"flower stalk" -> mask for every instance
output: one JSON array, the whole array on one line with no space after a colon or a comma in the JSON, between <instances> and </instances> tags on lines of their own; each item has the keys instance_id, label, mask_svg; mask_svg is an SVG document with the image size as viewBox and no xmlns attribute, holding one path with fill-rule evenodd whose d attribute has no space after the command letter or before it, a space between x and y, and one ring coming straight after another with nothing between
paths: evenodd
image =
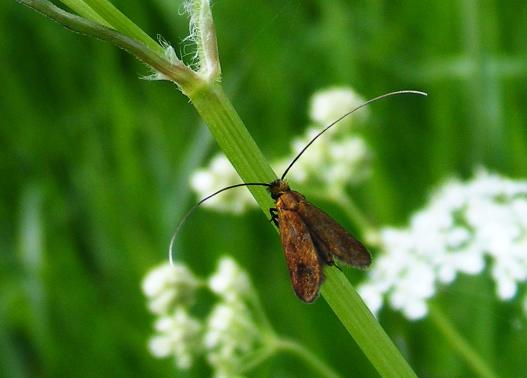
<instances>
[{"instance_id":1,"label":"flower stalk","mask_svg":"<svg viewBox=\"0 0 527 378\"><path fill-rule=\"evenodd\" d=\"M349 281L341 271L332 267L325 270L326 282L321 288L321 292L327 302L378 372L383 377L417 377L391 340L373 316Z\"/></svg>"},{"instance_id":2,"label":"flower stalk","mask_svg":"<svg viewBox=\"0 0 527 378\"><path fill-rule=\"evenodd\" d=\"M449 343L464 359L476 376L487 378L497 378L498 376L478 353L472 348L464 337L459 333L441 310L436 306L430 305L430 318L438 330Z\"/></svg>"},{"instance_id":3,"label":"flower stalk","mask_svg":"<svg viewBox=\"0 0 527 378\"><path fill-rule=\"evenodd\" d=\"M335 378L341 377L329 366L321 360L315 355L310 351L305 348L300 344L292 340L284 339L277 339L275 342L276 348L293 354L304 361L309 365L316 371L317 371L320 377Z\"/></svg>"}]
</instances>

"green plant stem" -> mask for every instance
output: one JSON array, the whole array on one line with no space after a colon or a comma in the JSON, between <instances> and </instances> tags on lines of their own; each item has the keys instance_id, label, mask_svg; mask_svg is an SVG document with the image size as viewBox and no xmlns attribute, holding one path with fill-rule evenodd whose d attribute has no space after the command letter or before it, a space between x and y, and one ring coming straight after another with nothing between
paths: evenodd
<instances>
[{"instance_id":1,"label":"green plant stem","mask_svg":"<svg viewBox=\"0 0 527 378\"><path fill-rule=\"evenodd\" d=\"M17 0L18 2L27 6L41 13L74 31L108 41L117 46L127 51L148 65L177 83L185 93L191 93L203 85L201 79L191 70L182 63L178 64L170 62L156 52L152 50L142 43L119 32L101 25L99 23L86 19L65 11L49 2L44 0Z\"/></svg>"},{"instance_id":2,"label":"green plant stem","mask_svg":"<svg viewBox=\"0 0 527 378\"><path fill-rule=\"evenodd\" d=\"M112 27L112 25L110 24L96 12L88 5L84 1L74 0L61 0L61 2L81 16L101 24L102 25L108 27Z\"/></svg>"},{"instance_id":3,"label":"green plant stem","mask_svg":"<svg viewBox=\"0 0 527 378\"><path fill-rule=\"evenodd\" d=\"M289 352L295 355L304 361L311 366L314 370L318 372L317 376L331 378L338 378L341 376L333 370L330 366L325 363L314 354L306 348L297 342L292 340L279 338L275 341L276 349Z\"/></svg>"},{"instance_id":4,"label":"green plant stem","mask_svg":"<svg viewBox=\"0 0 527 378\"><path fill-rule=\"evenodd\" d=\"M287 339L278 337L273 334L268 337L264 343L266 346L258 350L242 361L241 365L243 366L239 373L244 373L253 369L278 352L283 351L291 353L298 357L309 365L317 372L317 376L329 378L340 378L339 374L335 372L332 368L310 351L297 342Z\"/></svg>"},{"instance_id":5,"label":"green plant stem","mask_svg":"<svg viewBox=\"0 0 527 378\"><path fill-rule=\"evenodd\" d=\"M251 287L250 293L248 298L251 308L253 311L256 322L261 324L260 327L263 332L269 333L274 335L275 332L269 319L265 311L259 296L254 287Z\"/></svg>"},{"instance_id":6,"label":"green plant stem","mask_svg":"<svg viewBox=\"0 0 527 378\"><path fill-rule=\"evenodd\" d=\"M124 34L138 41L141 41L147 47L161 56L164 56L164 51L162 47L146 33L121 12L110 2L106 0L84 0L84 3L88 5L95 12L109 24L114 28Z\"/></svg>"},{"instance_id":7,"label":"green plant stem","mask_svg":"<svg viewBox=\"0 0 527 378\"><path fill-rule=\"evenodd\" d=\"M209 128L215 139L244 182L253 182L268 183L274 180L276 176L231 104L219 84L214 84L188 96ZM274 207L274 203L265 188L252 186L248 188L266 215L268 215L269 208Z\"/></svg>"},{"instance_id":8,"label":"green plant stem","mask_svg":"<svg viewBox=\"0 0 527 378\"><path fill-rule=\"evenodd\" d=\"M474 372L478 376L488 378L496 378L498 376L485 362L479 355L469 344L455 328L453 325L440 309L436 306L430 304L429 309L429 316L437 328L454 349L464 358L468 365Z\"/></svg>"},{"instance_id":9,"label":"green plant stem","mask_svg":"<svg viewBox=\"0 0 527 378\"><path fill-rule=\"evenodd\" d=\"M191 18L191 22L194 26L194 32L198 34L195 39L200 64L199 71L212 80L216 80L220 78L221 70L217 42L215 26L210 7L209 0L192 0L192 11L190 12Z\"/></svg>"},{"instance_id":10,"label":"green plant stem","mask_svg":"<svg viewBox=\"0 0 527 378\"><path fill-rule=\"evenodd\" d=\"M243 374L253 369L271 357L276 353L276 349L273 345L269 345L258 350L254 352L249 356L248 356L241 361L241 368L238 372L239 374Z\"/></svg>"},{"instance_id":11,"label":"green plant stem","mask_svg":"<svg viewBox=\"0 0 527 378\"><path fill-rule=\"evenodd\" d=\"M322 289L322 294L332 309L382 377L416 377L414 372L364 303L343 273L334 267L325 269L326 281Z\"/></svg>"}]
</instances>

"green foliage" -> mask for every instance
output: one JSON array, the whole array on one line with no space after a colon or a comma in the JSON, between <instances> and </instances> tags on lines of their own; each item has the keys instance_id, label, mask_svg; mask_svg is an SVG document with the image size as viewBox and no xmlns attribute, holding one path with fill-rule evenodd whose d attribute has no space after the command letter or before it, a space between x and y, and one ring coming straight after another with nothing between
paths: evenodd
<instances>
[{"instance_id":1,"label":"green foliage","mask_svg":"<svg viewBox=\"0 0 527 378\"><path fill-rule=\"evenodd\" d=\"M171 83L137 80L150 72L123 52L101 42L72 33L11 1L0 3L1 96L0 101L1 184L0 335L0 365L7 376L174 376L172 362L152 359L145 346L152 326L140 288L141 278L150 267L165 259L170 234L180 215L196 201L189 192L188 175L217 149L194 110ZM260 148L270 159L281 156L306 123L307 101L312 92L330 85L350 85L367 98L395 89L416 88L429 92L429 98L396 98L374 106L366 133L376 155L373 179L352 196L376 224L400 223L422 203L430 187L449 174L469 175L479 164L516 178L527 172L525 91L527 38L523 30L526 21L525 5L468 2L319 2L272 1L247 3L239 1L217 2L213 8L226 91ZM176 248L197 272L210 273L219 255L231 253L250 271L276 331L302 342L343 375L374 376L374 370L322 300L308 306L298 302L291 291L278 237L258 212L240 219L201 210L190 221ZM501 376L514 376L524 362L526 322L518 306L501 304L494 298L492 286L481 277L459 281L453 290L436 298L466 338ZM467 376L471 370L438 334L431 319L412 324L386 311L380 320L420 376ZM178 14L179 3L159 0L148 2L118 1L114 4L152 36L159 33L176 46L188 33L188 21ZM287 356L267 362L256 374L302 376L313 374L306 366ZM190 376L206 376L208 372L197 366Z\"/></svg>"}]
</instances>

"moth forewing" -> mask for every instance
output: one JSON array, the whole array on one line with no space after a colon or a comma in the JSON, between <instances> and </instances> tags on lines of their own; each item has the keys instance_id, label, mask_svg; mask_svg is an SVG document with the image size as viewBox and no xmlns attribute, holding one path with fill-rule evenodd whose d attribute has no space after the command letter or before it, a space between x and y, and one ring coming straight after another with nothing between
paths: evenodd
<instances>
[{"instance_id":1,"label":"moth forewing","mask_svg":"<svg viewBox=\"0 0 527 378\"><path fill-rule=\"evenodd\" d=\"M369 266L371 262L371 256L367 249L354 237L350 234L337 222L324 212L304 199L298 203L297 211L307 225L312 238L321 251L326 257L327 263L331 264L333 256L345 263L358 268L365 268Z\"/></svg>"},{"instance_id":2,"label":"moth forewing","mask_svg":"<svg viewBox=\"0 0 527 378\"><path fill-rule=\"evenodd\" d=\"M277 215L281 240L285 255L287 265L290 275L293 288L297 296L305 302L310 303L314 301L318 296L319 290L323 280L323 264L312 239L307 225L302 218L299 213L295 211L297 200L295 192L286 192L279 197L276 202Z\"/></svg>"}]
</instances>

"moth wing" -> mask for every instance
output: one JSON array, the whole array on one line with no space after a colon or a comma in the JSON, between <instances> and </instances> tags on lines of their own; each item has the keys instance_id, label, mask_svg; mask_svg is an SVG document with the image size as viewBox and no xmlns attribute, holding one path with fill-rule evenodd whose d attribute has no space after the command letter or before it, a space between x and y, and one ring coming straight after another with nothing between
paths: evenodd
<instances>
[{"instance_id":1,"label":"moth wing","mask_svg":"<svg viewBox=\"0 0 527 378\"><path fill-rule=\"evenodd\" d=\"M323 267L310 234L308 227L299 214L294 211L279 209L278 214L279 228L281 240L294 291L299 298L305 302L310 303L314 301L318 295L320 286L323 280Z\"/></svg>"},{"instance_id":2,"label":"moth wing","mask_svg":"<svg viewBox=\"0 0 527 378\"><path fill-rule=\"evenodd\" d=\"M371 256L365 247L339 224L328 215L308 202L304 200L299 203L297 210L298 213L306 224L317 247L328 264L332 263L332 255L345 263L358 268L364 268L370 265L371 261Z\"/></svg>"}]
</instances>

